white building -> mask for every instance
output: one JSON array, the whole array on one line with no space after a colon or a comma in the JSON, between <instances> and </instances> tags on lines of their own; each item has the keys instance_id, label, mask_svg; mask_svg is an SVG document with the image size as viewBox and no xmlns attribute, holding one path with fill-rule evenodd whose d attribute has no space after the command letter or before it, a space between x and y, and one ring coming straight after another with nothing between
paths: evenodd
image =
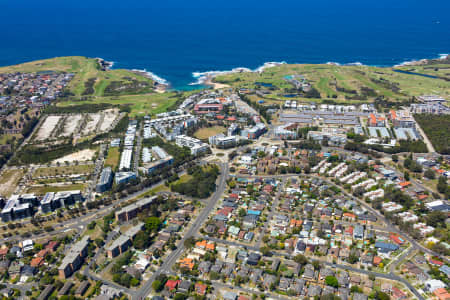
<instances>
[{"instance_id":1,"label":"white building","mask_svg":"<svg viewBox=\"0 0 450 300\"><path fill-rule=\"evenodd\" d=\"M176 144L181 147L186 147L190 148L192 156L193 155L197 155L205 152L209 150L209 145L200 141L200 140L184 135L180 135L176 137Z\"/></svg>"}]
</instances>

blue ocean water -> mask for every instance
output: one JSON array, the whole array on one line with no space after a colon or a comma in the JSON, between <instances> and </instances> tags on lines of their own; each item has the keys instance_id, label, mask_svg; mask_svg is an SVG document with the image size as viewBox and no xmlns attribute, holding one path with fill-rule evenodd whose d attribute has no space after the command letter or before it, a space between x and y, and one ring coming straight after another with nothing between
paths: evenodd
<instances>
[{"instance_id":1,"label":"blue ocean water","mask_svg":"<svg viewBox=\"0 0 450 300\"><path fill-rule=\"evenodd\" d=\"M370 65L391 65L411 60L437 57L440 53L450 53L450 1L446 0L340 0L321 0L317 1L289 0L270 1L264 0L198 0L190 1L172 0L158 1L130 0L126 1L108 0L84 1L76 0L24 0L16 1L0 0L0 65L8 65L38 59L58 56L77 55L100 57L115 62L116 68L146 69L169 81L176 88L185 88L193 81L192 72L202 72L212 70L227 70L237 67L255 68L268 61L285 61L291 63L359 62Z\"/></svg>"}]
</instances>

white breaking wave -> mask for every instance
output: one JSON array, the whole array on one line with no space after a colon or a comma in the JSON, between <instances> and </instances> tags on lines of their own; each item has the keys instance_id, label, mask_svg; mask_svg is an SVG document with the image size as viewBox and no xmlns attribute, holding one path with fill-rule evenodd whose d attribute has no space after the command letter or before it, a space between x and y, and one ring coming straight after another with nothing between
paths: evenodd
<instances>
[{"instance_id":1,"label":"white breaking wave","mask_svg":"<svg viewBox=\"0 0 450 300\"><path fill-rule=\"evenodd\" d=\"M395 67L407 66L412 65L419 63L424 63L431 59L414 59L406 61L405 61L401 63L394 66ZM438 54L438 58L434 58L436 59L443 60L447 58L450 54Z\"/></svg>"},{"instance_id":2,"label":"white breaking wave","mask_svg":"<svg viewBox=\"0 0 450 300\"><path fill-rule=\"evenodd\" d=\"M364 64L360 62L343 63L333 62L326 62L327 65L344 66L364 66Z\"/></svg>"},{"instance_id":3,"label":"white breaking wave","mask_svg":"<svg viewBox=\"0 0 450 300\"><path fill-rule=\"evenodd\" d=\"M159 84L168 85L168 81L165 79L157 75L156 74L146 70L146 69L141 70L137 69L132 69L132 71L141 73L145 74L146 77L150 78L155 81L159 83Z\"/></svg>"},{"instance_id":4,"label":"white breaking wave","mask_svg":"<svg viewBox=\"0 0 450 300\"><path fill-rule=\"evenodd\" d=\"M261 66L253 70L245 67L241 67L233 68L232 70L224 71L214 71L198 72L194 72L193 71L192 76L197 79L196 81L189 84L190 85L199 85L204 84L209 80L216 76L236 73L251 72L263 72L265 69L284 64L286 64L286 62L266 62Z\"/></svg>"}]
</instances>

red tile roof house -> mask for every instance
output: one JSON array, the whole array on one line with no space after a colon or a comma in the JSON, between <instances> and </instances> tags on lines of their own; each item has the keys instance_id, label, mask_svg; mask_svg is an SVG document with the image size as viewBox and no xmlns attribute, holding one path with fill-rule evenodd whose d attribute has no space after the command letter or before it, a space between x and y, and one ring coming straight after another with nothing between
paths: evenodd
<instances>
[{"instance_id":1,"label":"red tile roof house","mask_svg":"<svg viewBox=\"0 0 450 300\"><path fill-rule=\"evenodd\" d=\"M402 291L395 287L393 287L392 290L392 296L394 300L398 300L407 299L407 295Z\"/></svg>"},{"instance_id":2,"label":"red tile roof house","mask_svg":"<svg viewBox=\"0 0 450 300\"><path fill-rule=\"evenodd\" d=\"M31 260L30 265L32 267L40 267L44 262L44 258L42 257L36 257Z\"/></svg>"},{"instance_id":3,"label":"red tile roof house","mask_svg":"<svg viewBox=\"0 0 450 300\"><path fill-rule=\"evenodd\" d=\"M166 285L165 283L165 288L169 290L170 291L176 290L176 289L181 281L179 280L167 280Z\"/></svg>"},{"instance_id":4,"label":"red tile roof house","mask_svg":"<svg viewBox=\"0 0 450 300\"><path fill-rule=\"evenodd\" d=\"M239 195L234 193L233 193L229 195L230 198L239 199Z\"/></svg>"},{"instance_id":5,"label":"red tile roof house","mask_svg":"<svg viewBox=\"0 0 450 300\"><path fill-rule=\"evenodd\" d=\"M48 249L53 252L58 248L59 244L59 242L55 241L50 241L45 247L45 249Z\"/></svg>"},{"instance_id":6,"label":"red tile roof house","mask_svg":"<svg viewBox=\"0 0 450 300\"><path fill-rule=\"evenodd\" d=\"M444 263L441 261L433 259L429 259L429 263L432 265L441 267L441 265L442 267Z\"/></svg>"},{"instance_id":7,"label":"red tile roof house","mask_svg":"<svg viewBox=\"0 0 450 300\"><path fill-rule=\"evenodd\" d=\"M391 234L390 237L391 240L398 245L400 245L404 244L405 240L399 236L397 235Z\"/></svg>"},{"instance_id":8,"label":"red tile roof house","mask_svg":"<svg viewBox=\"0 0 450 300\"><path fill-rule=\"evenodd\" d=\"M207 285L199 283L196 283L195 286L195 292L200 295L202 295L202 296L206 294L207 286Z\"/></svg>"}]
</instances>

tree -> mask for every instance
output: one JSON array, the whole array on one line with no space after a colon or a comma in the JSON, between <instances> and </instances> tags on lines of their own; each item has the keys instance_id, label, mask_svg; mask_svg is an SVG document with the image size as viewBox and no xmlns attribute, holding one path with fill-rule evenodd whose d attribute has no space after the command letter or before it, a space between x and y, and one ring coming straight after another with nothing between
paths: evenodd
<instances>
[{"instance_id":1,"label":"tree","mask_svg":"<svg viewBox=\"0 0 450 300\"><path fill-rule=\"evenodd\" d=\"M191 248L195 245L195 241L194 237L191 237L187 238L184 242L184 246L187 248Z\"/></svg>"},{"instance_id":2,"label":"tree","mask_svg":"<svg viewBox=\"0 0 450 300\"><path fill-rule=\"evenodd\" d=\"M398 162L398 157L395 153L393 156L392 154L392 161L394 162Z\"/></svg>"},{"instance_id":3,"label":"tree","mask_svg":"<svg viewBox=\"0 0 450 300\"><path fill-rule=\"evenodd\" d=\"M241 208L240 208L238 212L239 216L239 217L243 218L242 217L246 216L246 212L245 209Z\"/></svg>"},{"instance_id":4,"label":"tree","mask_svg":"<svg viewBox=\"0 0 450 300\"><path fill-rule=\"evenodd\" d=\"M155 292L157 292L161 291L164 285L163 284L160 280L156 280L152 283L152 287Z\"/></svg>"},{"instance_id":5,"label":"tree","mask_svg":"<svg viewBox=\"0 0 450 300\"><path fill-rule=\"evenodd\" d=\"M348 258L348 262L351 264L353 264L359 261L359 257L353 253L351 253Z\"/></svg>"},{"instance_id":6,"label":"tree","mask_svg":"<svg viewBox=\"0 0 450 300\"><path fill-rule=\"evenodd\" d=\"M383 292L379 291L378 290L375 294L375 299L380 300L390 300L390 299L389 295Z\"/></svg>"},{"instance_id":7,"label":"tree","mask_svg":"<svg viewBox=\"0 0 450 300\"><path fill-rule=\"evenodd\" d=\"M435 179L435 172L431 169L427 169L424 174L425 177L432 180L433 179Z\"/></svg>"},{"instance_id":8,"label":"tree","mask_svg":"<svg viewBox=\"0 0 450 300\"><path fill-rule=\"evenodd\" d=\"M325 281L326 285L331 286L335 288L337 288L339 286L337 278L334 276L327 276L325 279Z\"/></svg>"},{"instance_id":9,"label":"tree","mask_svg":"<svg viewBox=\"0 0 450 300\"><path fill-rule=\"evenodd\" d=\"M405 181L409 181L410 179L410 177L409 172L405 172L404 175L404 177Z\"/></svg>"},{"instance_id":10,"label":"tree","mask_svg":"<svg viewBox=\"0 0 450 300\"><path fill-rule=\"evenodd\" d=\"M440 193L445 194L447 191L448 190L447 179L445 176L440 176L438 181L437 188L437 189Z\"/></svg>"},{"instance_id":11,"label":"tree","mask_svg":"<svg viewBox=\"0 0 450 300\"><path fill-rule=\"evenodd\" d=\"M301 254L299 254L294 257L294 261L301 265L306 265L308 263L308 259L303 255Z\"/></svg>"},{"instance_id":12,"label":"tree","mask_svg":"<svg viewBox=\"0 0 450 300\"><path fill-rule=\"evenodd\" d=\"M447 217L448 216L444 213L440 211L433 211L426 216L426 221L427 225L434 227L436 227L440 225L445 225L445 221Z\"/></svg>"},{"instance_id":13,"label":"tree","mask_svg":"<svg viewBox=\"0 0 450 300\"><path fill-rule=\"evenodd\" d=\"M181 293L177 293L174 298L174 300L184 300L188 297L186 295Z\"/></svg>"},{"instance_id":14,"label":"tree","mask_svg":"<svg viewBox=\"0 0 450 300\"><path fill-rule=\"evenodd\" d=\"M133 240L133 246L137 249L142 250L148 247L149 243L150 243L150 239L149 235L145 232L143 231L139 231L141 232L138 232Z\"/></svg>"},{"instance_id":15,"label":"tree","mask_svg":"<svg viewBox=\"0 0 450 300\"><path fill-rule=\"evenodd\" d=\"M313 261L312 264L315 270L319 270L320 266L320 262L316 260L317 261Z\"/></svg>"},{"instance_id":16,"label":"tree","mask_svg":"<svg viewBox=\"0 0 450 300\"><path fill-rule=\"evenodd\" d=\"M265 246L264 246L260 248L260 252L265 256L269 256L271 253L271 251L269 247Z\"/></svg>"}]
</instances>

